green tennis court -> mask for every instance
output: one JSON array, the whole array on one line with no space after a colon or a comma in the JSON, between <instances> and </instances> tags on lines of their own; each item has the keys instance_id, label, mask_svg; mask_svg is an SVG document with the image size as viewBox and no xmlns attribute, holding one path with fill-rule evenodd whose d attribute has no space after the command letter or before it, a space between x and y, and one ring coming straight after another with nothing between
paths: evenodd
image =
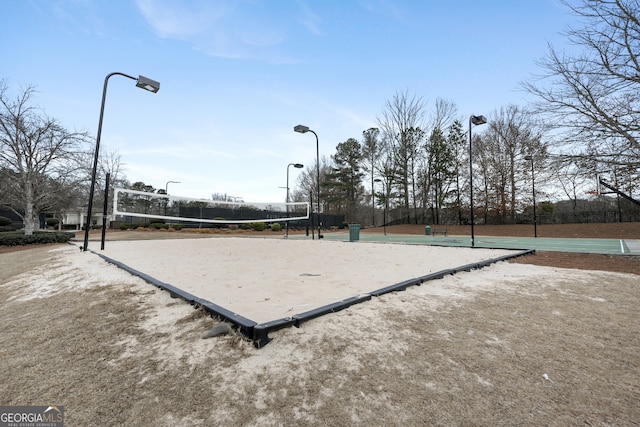
<instances>
[{"instance_id":1,"label":"green tennis court","mask_svg":"<svg viewBox=\"0 0 640 427\"><path fill-rule=\"evenodd\" d=\"M640 255L640 240L600 239L572 238L542 238L475 236L475 246L483 248L518 249L533 249L543 251L549 251L622 255ZM369 242L381 242L446 246L470 247L470 236L455 236L411 235L387 234L389 235L364 233L360 232L358 240ZM324 234L325 239L349 241L350 237L349 233L328 233Z\"/></svg>"}]
</instances>

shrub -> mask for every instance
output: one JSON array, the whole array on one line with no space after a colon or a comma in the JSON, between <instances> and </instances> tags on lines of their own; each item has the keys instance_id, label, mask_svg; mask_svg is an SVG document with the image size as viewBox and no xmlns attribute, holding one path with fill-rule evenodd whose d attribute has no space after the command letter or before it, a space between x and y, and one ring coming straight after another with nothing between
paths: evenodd
<instances>
[{"instance_id":1,"label":"shrub","mask_svg":"<svg viewBox=\"0 0 640 427\"><path fill-rule=\"evenodd\" d=\"M14 232L6 232L0 234L0 245L5 246L19 246L31 244L67 243L73 236L73 233L57 232L35 232L31 235L27 236L22 231L16 231Z\"/></svg>"},{"instance_id":2,"label":"shrub","mask_svg":"<svg viewBox=\"0 0 640 427\"><path fill-rule=\"evenodd\" d=\"M12 224L12 220L6 217L2 216L0 216L0 227L5 226L9 226Z\"/></svg>"},{"instance_id":3,"label":"shrub","mask_svg":"<svg viewBox=\"0 0 640 427\"><path fill-rule=\"evenodd\" d=\"M264 231L266 228L266 223L262 222L258 222L256 223L252 223L252 226L253 230L258 231Z\"/></svg>"},{"instance_id":4,"label":"shrub","mask_svg":"<svg viewBox=\"0 0 640 427\"><path fill-rule=\"evenodd\" d=\"M122 230L129 230L133 229L136 230L143 229L149 226L149 224L145 223L124 223L126 224L121 224L119 228Z\"/></svg>"},{"instance_id":5,"label":"shrub","mask_svg":"<svg viewBox=\"0 0 640 427\"><path fill-rule=\"evenodd\" d=\"M278 223L273 223L271 226L271 230L275 232L277 232L281 230L281 225Z\"/></svg>"},{"instance_id":6,"label":"shrub","mask_svg":"<svg viewBox=\"0 0 640 427\"><path fill-rule=\"evenodd\" d=\"M215 232L210 228L188 228L183 230L187 233L208 234L212 234Z\"/></svg>"},{"instance_id":7,"label":"shrub","mask_svg":"<svg viewBox=\"0 0 640 427\"><path fill-rule=\"evenodd\" d=\"M149 228L156 229L156 230L163 229L168 229L169 227L169 225L162 223L153 222L149 224Z\"/></svg>"},{"instance_id":8,"label":"shrub","mask_svg":"<svg viewBox=\"0 0 640 427\"><path fill-rule=\"evenodd\" d=\"M47 226L51 227L55 227L58 225L59 221L59 219L55 218L47 218L46 221Z\"/></svg>"}]
</instances>

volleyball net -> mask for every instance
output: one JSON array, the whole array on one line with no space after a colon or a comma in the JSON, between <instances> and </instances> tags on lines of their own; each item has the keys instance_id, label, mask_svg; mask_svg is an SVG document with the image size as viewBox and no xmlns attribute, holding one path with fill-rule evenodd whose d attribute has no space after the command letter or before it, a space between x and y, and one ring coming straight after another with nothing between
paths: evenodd
<instances>
[{"instance_id":1,"label":"volleyball net","mask_svg":"<svg viewBox=\"0 0 640 427\"><path fill-rule=\"evenodd\" d=\"M238 224L260 222L281 222L303 220L310 219L310 206L308 202L273 203L209 200L146 192L115 187L113 201L113 216L134 217L152 219L160 219L172 222L196 222L216 224Z\"/></svg>"}]
</instances>

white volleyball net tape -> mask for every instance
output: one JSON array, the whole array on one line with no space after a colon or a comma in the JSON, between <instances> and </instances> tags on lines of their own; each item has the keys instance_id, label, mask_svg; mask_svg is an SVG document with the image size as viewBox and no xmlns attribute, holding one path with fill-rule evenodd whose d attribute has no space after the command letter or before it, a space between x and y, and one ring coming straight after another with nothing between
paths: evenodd
<instances>
[{"instance_id":1,"label":"white volleyball net tape","mask_svg":"<svg viewBox=\"0 0 640 427\"><path fill-rule=\"evenodd\" d=\"M114 189L113 208L113 215L155 219L162 219L173 222L196 222L218 224L237 224L261 222L279 222L303 220L309 219L310 213L310 206L308 202L273 203L259 203L239 201L223 201L200 199L153 193L121 188Z\"/></svg>"}]
</instances>

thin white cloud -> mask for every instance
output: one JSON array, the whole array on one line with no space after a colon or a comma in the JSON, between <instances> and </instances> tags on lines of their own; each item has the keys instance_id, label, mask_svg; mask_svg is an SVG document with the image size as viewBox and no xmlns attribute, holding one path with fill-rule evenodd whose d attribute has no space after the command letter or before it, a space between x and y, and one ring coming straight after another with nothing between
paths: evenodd
<instances>
[{"instance_id":1,"label":"thin white cloud","mask_svg":"<svg viewBox=\"0 0 640 427\"><path fill-rule=\"evenodd\" d=\"M315 13L311 9L305 2L298 2L301 9L301 16L299 20L308 30L308 31L317 36L322 36L323 32L320 27L320 17Z\"/></svg>"},{"instance_id":2,"label":"thin white cloud","mask_svg":"<svg viewBox=\"0 0 640 427\"><path fill-rule=\"evenodd\" d=\"M187 3L181 2L169 2L161 0L136 0L136 5L147 22L160 37L167 38L188 39L194 36L205 33L218 21L225 17L230 10L228 3L223 1L209 2L196 1Z\"/></svg>"},{"instance_id":3,"label":"thin white cloud","mask_svg":"<svg viewBox=\"0 0 640 427\"><path fill-rule=\"evenodd\" d=\"M61 30L68 34L80 33L85 35L94 34L104 37L107 32L105 23L98 8L92 0L66 0L57 2L51 4L51 11L54 21L58 23ZM34 3L34 7L39 6Z\"/></svg>"},{"instance_id":4,"label":"thin white cloud","mask_svg":"<svg viewBox=\"0 0 640 427\"><path fill-rule=\"evenodd\" d=\"M407 18L407 14L400 3L397 2L384 0L362 0L358 2L359 6L367 12L373 14L381 15L392 18L398 21L403 21Z\"/></svg>"},{"instance_id":5,"label":"thin white cloud","mask_svg":"<svg viewBox=\"0 0 640 427\"><path fill-rule=\"evenodd\" d=\"M119 151L124 155L129 156L143 154L147 156L153 155L176 159L196 159L209 158L236 159L238 156L233 153L205 148L199 147L171 146L164 146L166 147L144 148L135 150L123 149Z\"/></svg>"},{"instance_id":6,"label":"thin white cloud","mask_svg":"<svg viewBox=\"0 0 640 427\"><path fill-rule=\"evenodd\" d=\"M362 128L363 130L367 129L371 127L376 127L370 116L364 116L346 107L335 107L334 110L338 117L343 117L346 122L354 126Z\"/></svg>"},{"instance_id":7,"label":"thin white cloud","mask_svg":"<svg viewBox=\"0 0 640 427\"><path fill-rule=\"evenodd\" d=\"M207 55L231 59L258 59L278 63L289 63L297 61L282 54L279 48L287 39L286 18L270 11L270 4L262 5L251 2L212 1L201 0L186 2L177 2L165 0L135 0L139 11L152 29L160 37L187 41L193 45L193 49Z\"/></svg>"},{"instance_id":8,"label":"thin white cloud","mask_svg":"<svg viewBox=\"0 0 640 427\"><path fill-rule=\"evenodd\" d=\"M266 156L276 158L282 158L284 157L282 152L278 151L262 149L263 148L250 148L248 151L253 155L262 156Z\"/></svg>"}]
</instances>

